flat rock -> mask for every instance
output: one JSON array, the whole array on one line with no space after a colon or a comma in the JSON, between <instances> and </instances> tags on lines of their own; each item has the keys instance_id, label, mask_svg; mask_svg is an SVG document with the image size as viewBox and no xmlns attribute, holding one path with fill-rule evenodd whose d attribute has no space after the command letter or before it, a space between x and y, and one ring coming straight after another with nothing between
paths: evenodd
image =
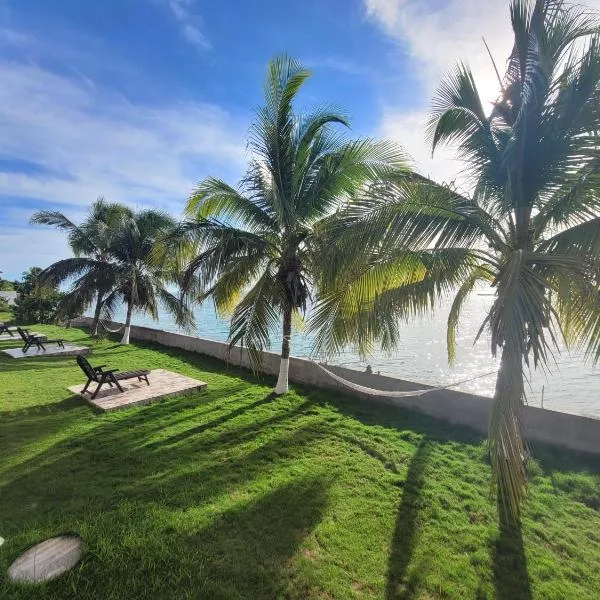
<instances>
[{"instance_id":1,"label":"flat rock","mask_svg":"<svg viewBox=\"0 0 600 600\"><path fill-rule=\"evenodd\" d=\"M81 558L83 550L83 541L77 536L59 536L45 541L32 547L14 561L8 569L8 575L10 580L17 583L46 581L54 579L74 567Z\"/></svg>"},{"instance_id":2,"label":"flat rock","mask_svg":"<svg viewBox=\"0 0 600 600\"><path fill-rule=\"evenodd\" d=\"M22 348L12 348L3 350L4 353L16 359L42 357L74 356L79 355L86 355L90 353L90 347L78 346L65 343L63 348L55 344L48 344L46 347L46 352L35 347L30 348L26 353L22 352Z\"/></svg>"}]
</instances>

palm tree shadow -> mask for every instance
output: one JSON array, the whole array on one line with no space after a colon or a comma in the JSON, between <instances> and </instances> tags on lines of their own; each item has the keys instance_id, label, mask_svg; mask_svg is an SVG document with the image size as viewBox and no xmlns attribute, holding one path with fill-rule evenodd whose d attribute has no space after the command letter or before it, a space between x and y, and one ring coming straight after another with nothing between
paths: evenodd
<instances>
[{"instance_id":1,"label":"palm tree shadow","mask_svg":"<svg viewBox=\"0 0 600 600\"><path fill-rule=\"evenodd\" d=\"M151 448L166 444L174 444L189 438L190 436L199 435L208 430L217 428L231 420L241 416L250 411L263 405L271 403L277 397L273 392L266 396L252 403L243 405L211 421L206 422L190 429L185 430L168 438L160 440L159 442L147 444L147 448Z\"/></svg>"},{"instance_id":2,"label":"palm tree shadow","mask_svg":"<svg viewBox=\"0 0 600 600\"><path fill-rule=\"evenodd\" d=\"M199 590L201 597L212 598L248 598L261 599L287 597L285 588L287 579L293 567L293 558L304 540L318 525L329 502L328 494L330 482L322 473L312 477L296 480L267 493L256 501L244 506L235 508L221 515L209 527L182 540L190 556L196 556L207 571Z\"/></svg>"},{"instance_id":3,"label":"palm tree shadow","mask_svg":"<svg viewBox=\"0 0 600 600\"><path fill-rule=\"evenodd\" d=\"M522 534L521 522L514 523L506 514L502 502L498 498L499 516L499 535L494 545L493 554L494 563L493 568L494 584L498 600L531 600L532 594L530 580L528 574Z\"/></svg>"},{"instance_id":4,"label":"palm tree shadow","mask_svg":"<svg viewBox=\"0 0 600 600\"><path fill-rule=\"evenodd\" d=\"M416 539L418 515L420 506L420 497L424 482L424 473L432 447L427 440L423 440L417 449L410 462L400 505L398 510L389 559L385 599L390 600L405 597L405 592L410 593L410 589L404 589L404 583L407 569L412 557Z\"/></svg>"}]
</instances>

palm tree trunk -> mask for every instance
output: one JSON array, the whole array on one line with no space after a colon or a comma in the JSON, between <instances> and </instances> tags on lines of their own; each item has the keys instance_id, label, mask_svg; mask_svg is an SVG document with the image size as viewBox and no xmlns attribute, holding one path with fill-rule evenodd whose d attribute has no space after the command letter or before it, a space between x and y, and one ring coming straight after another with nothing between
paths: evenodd
<instances>
[{"instance_id":1,"label":"palm tree trunk","mask_svg":"<svg viewBox=\"0 0 600 600\"><path fill-rule=\"evenodd\" d=\"M274 392L279 395L284 394L288 392L288 380L289 362L291 339L292 310L291 306L284 308L283 323L283 336L281 357L279 374L277 384Z\"/></svg>"},{"instance_id":2,"label":"palm tree trunk","mask_svg":"<svg viewBox=\"0 0 600 600\"><path fill-rule=\"evenodd\" d=\"M524 392L523 357L517 344L505 344L502 354L500 367L497 378L492 412L489 429L490 455L494 481L497 487L501 505L500 509L502 513L509 516L517 523L520 515L520 507L525 494L526 477L525 460L525 447L521 429Z\"/></svg>"},{"instance_id":3,"label":"palm tree trunk","mask_svg":"<svg viewBox=\"0 0 600 600\"><path fill-rule=\"evenodd\" d=\"M98 292L95 310L93 319L92 328L92 336L96 338L99 334L99 326L100 314L102 306L102 293Z\"/></svg>"},{"instance_id":4,"label":"palm tree trunk","mask_svg":"<svg viewBox=\"0 0 600 600\"><path fill-rule=\"evenodd\" d=\"M129 300L127 307L127 311L124 334L121 341L121 345L128 345L129 343L130 332L131 326L131 322L133 310L133 303Z\"/></svg>"}]
</instances>

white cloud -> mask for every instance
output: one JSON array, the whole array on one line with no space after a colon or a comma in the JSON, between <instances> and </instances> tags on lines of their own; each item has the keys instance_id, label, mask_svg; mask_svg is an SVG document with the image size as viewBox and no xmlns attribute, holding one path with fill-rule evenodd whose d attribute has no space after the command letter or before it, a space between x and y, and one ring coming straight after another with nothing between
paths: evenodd
<instances>
[{"instance_id":1,"label":"white cloud","mask_svg":"<svg viewBox=\"0 0 600 600\"><path fill-rule=\"evenodd\" d=\"M43 268L58 260L71 255L71 251L68 246L66 236L58 231L40 227L34 232L29 228L23 227L4 229L0 238L0 269L4 278L9 279L20 279L22 272L33 266L39 266Z\"/></svg>"},{"instance_id":2,"label":"white cloud","mask_svg":"<svg viewBox=\"0 0 600 600\"><path fill-rule=\"evenodd\" d=\"M461 163L456 159L452 150L448 148L443 148L436 150L435 157L431 157L431 150L425 139L425 131L427 114L423 111L406 111L390 109L382 115L379 134L385 139L398 140L410 155L415 165L422 174L441 182L449 184L456 184L461 190L465 191L465 179L461 175Z\"/></svg>"},{"instance_id":3,"label":"white cloud","mask_svg":"<svg viewBox=\"0 0 600 600\"><path fill-rule=\"evenodd\" d=\"M193 7L195 0L159 0L167 4L180 27L182 38L192 45L202 50L206 50L211 48L211 43L201 29L201 20L197 13L194 12Z\"/></svg>"},{"instance_id":4,"label":"white cloud","mask_svg":"<svg viewBox=\"0 0 600 600\"><path fill-rule=\"evenodd\" d=\"M7 273L17 273L32 264L43 266L65 255L64 236L54 231L35 232L35 245L31 241L32 230L27 224L34 206L55 208L59 204L62 210L77 220L88 205L100 194L111 200L138 206L160 207L178 216L194 183L207 175L213 175L236 181L243 170L246 159L245 141L246 123L239 123L218 106L195 102L184 102L158 107L132 103L116 92L76 76L71 77L55 74L33 64L0 61L0 159L14 161L15 168L0 173L0 219L3 228L0 243L1 269ZM23 210L15 210L18 199L22 199Z\"/></svg>"},{"instance_id":5,"label":"white cloud","mask_svg":"<svg viewBox=\"0 0 600 600\"><path fill-rule=\"evenodd\" d=\"M243 128L235 126L229 115L217 106L190 102L158 108L132 104L118 94L91 86L83 80L56 75L37 66L0 61L0 78L3 82L0 92L0 156L32 162L42 167L42 173L0 173L0 194L37 198L52 202L79 204L88 203L101 193L115 201L180 207L194 182L206 174L235 175L241 170L245 154Z\"/></svg>"},{"instance_id":6,"label":"white cloud","mask_svg":"<svg viewBox=\"0 0 600 600\"><path fill-rule=\"evenodd\" d=\"M484 102L492 102L498 91L498 82L483 40L487 43L501 74L512 45L512 36L508 0L449 0L445 2L435 2L419 0L363 0L368 18L388 36L397 42L401 50L409 55L422 85L422 90L414 90L417 95L416 106L407 111L390 103L384 106L381 124L381 134L394 135L418 161L422 170L440 180L446 181L455 179L448 157L452 155L451 151L445 151L433 160L429 159L424 137L425 133L424 124L432 95L444 74L459 61L464 61L470 66ZM593 8L600 8L600 0L591 0L586 4Z\"/></svg>"},{"instance_id":7,"label":"white cloud","mask_svg":"<svg viewBox=\"0 0 600 600\"><path fill-rule=\"evenodd\" d=\"M444 73L460 60L468 62L485 99L492 100L497 89L497 82L483 40L487 43L501 70L511 47L511 35L508 2L504 0L452 0L438 4L435 9L430 3L419 0L365 0L367 15L389 35L404 46L413 60L423 81L426 93L431 93Z\"/></svg>"},{"instance_id":8,"label":"white cloud","mask_svg":"<svg viewBox=\"0 0 600 600\"><path fill-rule=\"evenodd\" d=\"M439 4L437 10L433 10L429 2L418 0L364 0L368 17L399 45L410 57L422 86L422 90L414 90L417 95L416 107L407 110L389 103L384 107L379 132L386 137L398 140L414 158L421 172L443 182L459 180L460 163L453 159L454 154L451 149L438 149L432 159L430 148L425 139L425 125L430 99L443 74L461 59L468 62L472 69L484 98L493 99L496 87L495 76L482 39L483 35L495 57L505 57L509 53L511 40L507 4L504 0L453 0Z\"/></svg>"}]
</instances>

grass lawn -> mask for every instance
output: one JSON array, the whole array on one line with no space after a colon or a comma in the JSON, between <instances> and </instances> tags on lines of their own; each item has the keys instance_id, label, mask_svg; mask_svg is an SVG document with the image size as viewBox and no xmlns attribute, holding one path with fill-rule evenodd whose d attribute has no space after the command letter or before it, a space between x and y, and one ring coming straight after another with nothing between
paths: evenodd
<instances>
[{"instance_id":1,"label":"grass lawn","mask_svg":"<svg viewBox=\"0 0 600 600\"><path fill-rule=\"evenodd\" d=\"M35 326L37 330L93 346L92 364L106 363L119 368L165 368L207 381L207 392L108 414L99 414L65 388L84 380L72 357L15 360L0 354L0 535L7 540L0 550L0 599L276 599L529 599L598 599L600 585L600 461L536 446L521 532L501 531L489 493L490 470L481 436L412 413L352 400L337 394L297 387L284 397L271 397L272 382L192 353L142 343L121 348L114 339L93 343L82 330ZM78 533L86 543L83 561L68 575L42 586L14 586L6 582L7 566L30 545L62 533Z\"/></svg>"}]
</instances>

